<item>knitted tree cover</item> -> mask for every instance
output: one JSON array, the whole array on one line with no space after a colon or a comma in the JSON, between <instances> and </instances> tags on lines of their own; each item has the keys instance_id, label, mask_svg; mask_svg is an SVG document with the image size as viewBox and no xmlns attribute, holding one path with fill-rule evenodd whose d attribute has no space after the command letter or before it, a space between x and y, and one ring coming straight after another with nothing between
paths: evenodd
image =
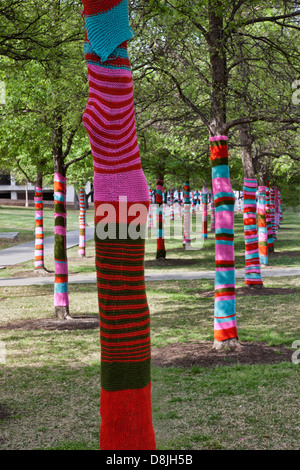
<instances>
[{"instance_id":1,"label":"knitted tree cover","mask_svg":"<svg viewBox=\"0 0 300 470\"><path fill-rule=\"evenodd\" d=\"M257 181L256 179L244 178L243 196L244 198L243 219L244 223L245 251L245 285L262 285L260 264L258 242L258 235L256 217L256 197Z\"/></svg>"},{"instance_id":2,"label":"knitted tree cover","mask_svg":"<svg viewBox=\"0 0 300 470\"><path fill-rule=\"evenodd\" d=\"M267 225L268 243L267 245L268 249L268 253L273 252L274 252L274 243L272 225L271 213L270 200L270 190L269 181L268 179L266 190L266 219Z\"/></svg>"},{"instance_id":3,"label":"knitted tree cover","mask_svg":"<svg viewBox=\"0 0 300 470\"><path fill-rule=\"evenodd\" d=\"M127 1L83 0L87 31L84 48L89 78L89 98L83 119L90 140L94 164L95 241L98 298L100 318L101 366L101 411L100 446L101 450L152 450L156 448L151 411L150 344L150 318L144 282L144 265L145 233L149 203L149 189L142 169L136 134L132 77L126 42L132 35L128 22L128 10ZM110 227L110 232L105 239L106 227Z\"/></svg>"},{"instance_id":4,"label":"knitted tree cover","mask_svg":"<svg viewBox=\"0 0 300 470\"><path fill-rule=\"evenodd\" d=\"M281 223L283 219L282 206L282 200L281 193L279 190L279 226L280 224Z\"/></svg>"},{"instance_id":5,"label":"knitted tree cover","mask_svg":"<svg viewBox=\"0 0 300 470\"><path fill-rule=\"evenodd\" d=\"M266 186L258 186L258 203L257 207L258 219L258 227L259 249L259 253L260 263L264 265L268 265L268 246L267 248L268 240L267 228L266 215Z\"/></svg>"},{"instance_id":6,"label":"knitted tree cover","mask_svg":"<svg viewBox=\"0 0 300 470\"><path fill-rule=\"evenodd\" d=\"M275 191L275 219L276 231L277 231L280 224L279 215L279 190L276 186Z\"/></svg>"},{"instance_id":7,"label":"knitted tree cover","mask_svg":"<svg viewBox=\"0 0 300 470\"><path fill-rule=\"evenodd\" d=\"M270 193L270 207L271 223L273 238L274 242L277 238L276 231L276 218L275 199L275 189L276 188L272 187Z\"/></svg>"},{"instance_id":8,"label":"knitted tree cover","mask_svg":"<svg viewBox=\"0 0 300 470\"><path fill-rule=\"evenodd\" d=\"M172 187L170 190L170 220L174 220L174 191Z\"/></svg>"},{"instance_id":9,"label":"knitted tree cover","mask_svg":"<svg viewBox=\"0 0 300 470\"><path fill-rule=\"evenodd\" d=\"M203 206L202 217L202 223L201 238L206 239L207 239L207 217L208 209L207 211L208 205L208 197L207 190L204 188L203 187L202 194L202 202Z\"/></svg>"},{"instance_id":10,"label":"knitted tree cover","mask_svg":"<svg viewBox=\"0 0 300 470\"><path fill-rule=\"evenodd\" d=\"M35 201L35 255L34 266L35 270L42 269L44 268L44 245L43 222L43 193L42 188L36 187L35 190L34 203Z\"/></svg>"},{"instance_id":11,"label":"knitted tree cover","mask_svg":"<svg viewBox=\"0 0 300 470\"><path fill-rule=\"evenodd\" d=\"M189 183L185 183L184 188L184 217L183 238L183 244L186 248L190 246L191 244L190 232L191 228L190 226L191 224L191 218L190 207L191 209L190 200L190 185Z\"/></svg>"},{"instance_id":12,"label":"knitted tree cover","mask_svg":"<svg viewBox=\"0 0 300 470\"><path fill-rule=\"evenodd\" d=\"M227 136L216 136L210 138L212 174L212 184L215 206L215 260L216 264L215 283L215 301L214 316L215 320L214 331L214 338L219 341L238 337L236 324L235 303L235 274L234 251L234 211L235 197L232 189L229 175L228 156Z\"/></svg>"},{"instance_id":13,"label":"knitted tree cover","mask_svg":"<svg viewBox=\"0 0 300 470\"><path fill-rule=\"evenodd\" d=\"M164 239L164 226L163 207L164 203L163 202L163 180L158 178L156 185L156 210L157 232L157 248L156 259L164 259L166 256L165 244Z\"/></svg>"},{"instance_id":14,"label":"knitted tree cover","mask_svg":"<svg viewBox=\"0 0 300 470\"><path fill-rule=\"evenodd\" d=\"M153 219L152 202L152 190L150 186L149 187L149 203L148 220L148 228L152 228L153 226Z\"/></svg>"},{"instance_id":15,"label":"knitted tree cover","mask_svg":"<svg viewBox=\"0 0 300 470\"><path fill-rule=\"evenodd\" d=\"M79 236L79 248L78 252L79 256L84 257L85 255L86 237L85 233L86 229L86 209L85 196L85 192L84 188L80 188L79 191L80 215L79 213L79 227L80 231Z\"/></svg>"},{"instance_id":16,"label":"knitted tree cover","mask_svg":"<svg viewBox=\"0 0 300 470\"><path fill-rule=\"evenodd\" d=\"M196 193L196 210L198 210L199 212L200 208L200 193L198 190Z\"/></svg>"},{"instance_id":17,"label":"knitted tree cover","mask_svg":"<svg viewBox=\"0 0 300 470\"><path fill-rule=\"evenodd\" d=\"M66 244L66 182L67 178L55 172L54 179L54 210L55 226L54 233L55 239L54 252L55 272L54 303L55 307L64 307L69 305L68 290L68 266Z\"/></svg>"},{"instance_id":18,"label":"knitted tree cover","mask_svg":"<svg viewBox=\"0 0 300 470\"><path fill-rule=\"evenodd\" d=\"M215 231L215 208L213 192L212 191L211 204L211 226L210 228L212 233L216 232Z\"/></svg>"}]
</instances>

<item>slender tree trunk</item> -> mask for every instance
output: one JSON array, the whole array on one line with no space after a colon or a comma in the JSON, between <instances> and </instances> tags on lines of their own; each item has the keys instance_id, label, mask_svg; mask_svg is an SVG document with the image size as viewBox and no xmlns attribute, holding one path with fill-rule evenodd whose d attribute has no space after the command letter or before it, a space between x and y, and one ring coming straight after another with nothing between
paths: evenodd
<instances>
[{"instance_id":1,"label":"slender tree trunk","mask_svg":"<svg viewBox=\"0 0 300 470\"><path fill-rule=\"evenodd\" d=\"M245 285L251 287L261 287L262 285L258 241L258 234L256 218L256 201L257 179L256 180L251 154L253 141L249 129L248 124L240 126L239 130L242 155L242 161L244 172L244 179L243 196L244 200L243 215L244 226L245 246Z\"/></svg>"},{"instance_id":2,"label":"slender tree trunk","mask_svg":"<svg viewBox=\"0 0 300 470\"><path fill-rule=\"evenodd\" d=\"M181 189L178 189L178 217L181 218L182 216L182 206L181 193Z\"/></svg>"},{"instance_id":3,"label":"slender tree trunk","mask_svg":"<svg viewBox=\"0 0 300 470\"><path fill-rule=\"evenodd\" d=\"M148 228L152 228L153 226L153 218L152 201L152 193L151 184L149 187L149 203L148 220Z\"/></svg>"},{"instance_id":4,"label":"slender tree trunk","mask_svg":"<svg viewBox=\"0 0 300 470\"><path fill-rule=\"evenodd\" d=\"M163 201L163 175L158 175L156 186L156 206L157 228L157 246L156 259L166 259L166 254L164 236L164 227L163 206L164 202Z\"/></svg>"},{"instance_id":5,"label":"slender tree trunk","mask_svg":"<svg viewBox=\"0 0 300 470\"><path fill-rule=\"evenodd\" d=\"M26 208L29 207L28 189L28 181L26 181L25 184L25 206Z\"/></svg>"},{"instance_id":6,"label":"slender tree trunk","mask_svg":"<svg viewBox=\"0 0 300 470\"><path fill-rule=\"evenodd\" d=\"M276 218L275 199L275 189L273 186L270 191L271 200L270 203L271 222L271 223L273 238L274 243L276 239L277 239L276 230Z\"/></svg>"},{"instance_id":7,"label":"slender tree trunk","mask_svg":"<svg viewBox=\"0 0 300 470\"><path fill-rule=\"evenodd\" d=\"M183 238L183 245L185 249L189 249L191 245L191 215L190 194L190 187L189 180L184 186L184 217Z\"/></svg>"},{"instance_id":8,"label":"slender tree trunk","mask_svg":"<svg viewBox=\"0 0 300 470\"><path fill-rule=\"evenodd\" d=\"M54 217L55 221L54 238L55 236L54 249L55 277L54 296L55 316L60 319L69 319L69 307L68 284L68 266L66 242L67 224L66 199L66 182L67 178L62 174L58 172L55 172L54 179Z\"/></svg>"},{"instance_id":9,"label":"slender tree trunk","mask_svg":"<svg viewBox=\"0 0 300 470\"><path fill-rule=\"evenodd\" d=\"M35 203L35 251L34 270L44 270L44 244L43 221L43 188L42 190L43 182L43 178L42 173L38 172L37 176L37 180L36 184L34 201Z\"/></svg>"},{"instance_id":10,"label":"slender tree trunk","mask_svg":"<svg viewBox=\"0 0 300 470\"><path fill-rule=\"evenodd\" d=\"M267 182L266 193L266 219L267 223L268 243L268 254L270 254L274 253L274 243L272 225L271 210L270 193L270 189L269 178Z\"/></svg>"},{"instance_id":11,"label":"slender tree trunk","mask_svg":"<svg viewBox=\"0 0 300 470\"><path fill-rule=\"evenodd\" d=\"M79 192L80 211L79 218L79 246L78 255L81 257L85 257L86 253L86 204L85 189L80 187Z\"/></svg>"},{"instance_id":12,"label":"slender tree trunk","mask_svg":"<svg viewBox=\"0 0 300 470\"><path fill-rule=\"evenodd\" d=\"M268 241L267 227L266 216L266 186L261 184L258 188L259 193L258 194L258 203L257 207L258 219L258 227L259 249L259 256L261 265L268 266L268 249L267 245Z\"/></svg>"},{"instance_id":13,"label":"slender tree trunk","mask_svg":"<svg viewBox=\"0 0 300 470\"><path fill-rule=\"evenodd\" d=\"M174 189L172 188L170 188L170 220L174 221Z\"/></svg>"},{"instance_id":14,"label":"slender tree trunk","mask_svg":"<svg viewBox=\"0 0 300 470\"><path fill-rule=\"evenodd\" d=\"M207 211L208 203L208 196L207 189L204 187L202 190L202 205L203 209L202 214L202 225L201 238L205 239L203 240L207 239L207 219L208 209Z\"/></svg>"},{"instance_id":15,"label":"slender tree trunk","mask_svg":"<svg viewBox=\"0 0 300 470\"><path fill-rule=\"evenodd\" d=\"M213 190L211 193L211 225L210 229L213 234L215 231L215 208L214 199Z\"/></svg>"}]
</instances>

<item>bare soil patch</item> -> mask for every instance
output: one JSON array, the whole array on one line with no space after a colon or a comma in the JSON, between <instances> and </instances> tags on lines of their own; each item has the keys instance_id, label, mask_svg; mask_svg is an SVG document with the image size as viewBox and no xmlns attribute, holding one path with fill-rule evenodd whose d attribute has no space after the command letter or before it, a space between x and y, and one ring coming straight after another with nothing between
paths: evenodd
<instances>
[{"instance_id":1,"label":"bare soil patch","mask_svg":"<svg viewBox=\"0 0 300 470\"><path fill-rule=\"evenodd\" d=\"M165 347L152 349L152 365L162 367L179 367L188 368L194 366L206 367L227 366L239 364L268 364L286 362L290 362L293 350L283 347L274 347L268 346L262 343L241 343L242 348L238 351L232 350L227 350L217 351L212 348L212 343L208 341L200 341L202 342L184 343L179 343L169 344Z\"/></svg>"},{"instance_id":2,"label":"bare soil patch","mask_svg":"<svg viewBox=\"0 0 300 470\"><path fill-rule=\"evenodd\" d=\"M45 318L25 320L16 322L11 322L0 326L0 330L26 330L24 331L33 330L58 330L62 331L69 330L94 329L99 328L99 317L94 315L77 315L67 320L62 320L54 318Z\"/></svg>"},{"instance_id":3,"label":"bare soil patch","mask_svg":"<svg viewBox=\"0 0 300 470\"><path fill-rule=\"evenodd\" d=\"M0 421L3 420L9 419L11 415L10 411L2 404L0 402Z\"/></svg>"},{"instance_id":4,"label":"bare soil patch","mask_svg":"<svg viewBox=\"0 0 300 470\"><path fill-rule=\"evenodd\" d=\"M171 259L165 258L167 259L153 260L146 260L145 263L145 267L149 268L158 266L162 266L167 267L174 266L178 267L179 266L187 266L194 265L198 264L201 260L197 259L183 259L177 258Z\"/></svg>"}]
</instances>

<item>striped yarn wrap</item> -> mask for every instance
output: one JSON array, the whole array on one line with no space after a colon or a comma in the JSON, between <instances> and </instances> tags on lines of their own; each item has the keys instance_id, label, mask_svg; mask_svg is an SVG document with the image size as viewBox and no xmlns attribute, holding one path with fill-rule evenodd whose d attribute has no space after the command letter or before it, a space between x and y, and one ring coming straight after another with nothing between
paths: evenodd
<instances>
[{"instance_id":1,"label":"striped yarn wrap","mask_svg":"<svg viewBox=\"0 0 300 470\"><path fill-rule=\"evenodd\" d=\"M68 267L66 243L66 185L67 178L56 172L54 176L54 216L55 220L54 237L55 237L54 250L55 277L54 294L54 304L56 307L69 305L68 288Z\"/></svg>"},{"instance_id":2,"label":"striped yarn wrap","mask_svg":"<svg viewBox=\"0 0 300 470\"><path fill-rule=\"evenodd\" d=\"M190 187L189 183L185 183L184 186L183 196L184 198L184 207L183 211L184 211L183 215L184 219L183 234L183 244L186 248L186 246L190 246L191 242L191 234L190 236L191 230L191 216L190 191Z\"/></svg>"},{"instance_id":3,"label":"striped yarn wrap","mask_svg":"<svg viewBox=\"0 0 300 470\"><path fill-rule=\"evenodd\" d=\"M153 218L152 201L152 190L150 186L149 188L149 203L148 220L148 228L152 228L153 226Z\"/></svg>"},{"instance_id":4,"label":"striped yarn wrap","mask_svg":"<svg viewBox=\"0 0 300 470\"><path fill-rule=\"evenodd\" d=\"M207 211L208 205L208 198L207 189L206 191L203 187L202 194L202 202L203 206L202 217L202 223L201 238L206 239L207 239L207 217L208 209Z\"/></svg>"},{"instance_id":5,"label":"striped yarn wrap","mask_svg":"<svg viewBox=\"0 0 300 470\"><path fill-rule=\"evenodd\" d=\"M35 253L34 266L35 270L44 268L44 243L43 220L43 191L41 187L36 187L35 190L34 203L35 201Z\"/></svg>"},{"instance_id":6,"label":"striped yarn wrap","mask_svg":"<svg viewBox=\"0 0 300 470\"><path fill-rule=\"evenodd\" d=\"M194 197L194 193L195 192L191 191L191 204L192 214L195 214L195 208Z\"/></svg>"},{"instance_id":7,"label":"striped yarn wrap","mask_svg":"<svg viewBox=\"0 0 300 470\"><path fill-rule=\"evenodd\" d=\"M210 228L212 233L216 232L215 231L215 208L213 192L212 191L211 206L211 224Z\"/></svg>"},{"instance_id":8,"label":"striped yarn wrap","mask_svg":"<svg viewBox=\"0 0 300 470\"><path fill-rule=\"evenodd\" d=\"M244 179L243 195L244 199L243 217L244 225L245 247L245 285L262 285L259 254L258 239L258 234L256 216L256 201L257 179L245 178Z\"/></svg>"},{"instance_id":9,"label":"striped yarn wrap","mask_svg":"<svg viewBox=\"0 0 300 470\"><path fill-rule=\"evenodd\" d=\"M259 253L260 263L264 265L268 265L268 236L267 232L266 211L266 186L258 186L258 203L257 207L258 221L258 229L259 249Z\"/></svg>"},{"instance_id":10,"label":"striped yarn wrap","mask_svg":"<svg viewBox=\"0 0 300 470\"><path fill-rule=\"evenodd\" d=\"M279 221L280 216L279 211L279 190L276 186L275 191L275 219L276 231L277 231L280 224L280 219Z\"/></svg>"},{"instance_id":11,"label":"striped yarn wrap","mask_svg":"<svg viewBox=\"0 0 300 470\"><path fill-rule=\"evenodd\" d=\"M273 238L274 242L277 238L276 229L276 218L275 199L275 194L276 192L274 187L272 187L270 191L270 207L271 223Z\"/></svg>"},{"instance_id":12,"label":"striped yarn wrap","mask_svg":"<svg viewBox=\"0 0 300 470\"><path fill-rule=\"evenodd\" d=\"M170 220L174 220L174 191L172 187L170 190Z\"/></svg>"},{"instance_id":13,"label":"striped yarn wrap","mask_svg":"<svg viewBox=\"0 0 300 470\"><path fill-rule=\"evenodd\" d=\"M215 260L216 264L215 281L214 327L214 338L219 341L238 337L236 322L235 303L235 273L234 250L234 211L235 197L231 187L228 162L228 153L227 136L210 137L211 160L212 170L212 188L214 196L215 210Z\"/></svg>"},{"instance_id":14,"label":"striped yarn wrap","mask_svg":"<svg viewBox=\"0 0 300 470\"><path fill-rule=\"evenodd\" d=\"M280 189L279 192L279 226L280 224L281 223L283 219L282 206L282 199Z\"/></svg>"},{"instance_id":15,"label":"striped yarn wrap","mask_svg":"<svg viewBox=\"0 0 300 470\"><path fill-rule=\"evenodd\" d=\"M274 251L274 243L272 225L271 213L270 200L270 191L269 180L268 180L266 188L266 219L267 225L268 243L267 245L268 249L268 253Z\"/></svg>"},{"instance_id":16,"label":"striped yarn wrap","mask_svg":"<svg viewBox=\"0 0 300 470\"><path fill-rule=\"evenodd\" d=\"M156 184L156 211L157 233L157 248L156 259L166 258L166 254L164 238L164 228L163 205L164 207L163 198L163 180L158 178Z\"/></svg>"},{"instance_id":17,"label":"striped yarn wrap","mask_svg":"<svg viewBox=\"0 0 300 470\"><path fill-rule=\"evenodd\" d=\"M85 196L85 192L84 188L80 188L79 191L79 202L80 206L79 221L79 248L78 252L79 256L84 257L86 253L85 251L86 249L86 207Z\"/></svg>"},{"instance_id":18,"label":"striped yarn wrap","mask_svg":"<svg viewBox=\"0 0 300 470\"><path fill-rule=\"evenodd\" d=\"M144 272L145 235L149 202L149 188L142 168L136 134L132 76L125 44L119 45L129 36L127 2L83 1L85 15L93 13L98 19L87 21L87 35L100 58L86 54L89 82L89 99L83 117L83 123L88 133L92 151L94 167L95 242L98 300L100 319L101 371L101 388L100 411L101 417L100 450L152 450L156 448L152 419L150 362L151 358L150 325L150 315L146 296ZM110 43L110 55L105 63L105 54L95 46ZM104 9L106 14L100 15Z\"/></svg>"}]
</instances>

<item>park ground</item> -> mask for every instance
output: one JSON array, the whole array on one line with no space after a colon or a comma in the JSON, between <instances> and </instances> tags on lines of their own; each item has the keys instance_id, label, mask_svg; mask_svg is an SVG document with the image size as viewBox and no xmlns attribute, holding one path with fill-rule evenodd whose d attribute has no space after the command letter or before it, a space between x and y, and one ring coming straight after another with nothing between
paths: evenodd
<instances>
[{"instance_id":1,"label":"park ground","mask_svg":"<svg viewBox=\"0 0 300 470\"><path fill-rule=\"evenodd\" d=\"M170 450L233 449L299 449L299 388L300 366L292 362L293 343L300 339L299 323L300 277L264 277L264 289L258 292L244 288L242 279L237 282L237 315L239 339L243 347L240 352L225 351L218 353L211 351L213 336L213 281L207 280L147 282L147 292L151 315L152 339L152 389L153 417L158 449ZM70 284L70 308L75 320L63 324L53 318L53 285L41 285L0 288L0 340L6 349L6 364L0 365L0 449L37 449L88 450L99 448L99 402L100 380L99 334L96 288L94 284ZM213 236L210 231L203 250L187 252L183 250L180 240L166 240L167 261L155 261L156 240L146 240L146 272L182 272L214 269L214 247ZM275 254L270 257L270 267L300 267L300 218L296 212L286 210L275 246ZM31 241L34 228L34 213L32 209L8 208L6 214L2 207L0 225L10 231L21 231L19 241ZM86 259L78 259L76 247L68 250L70 271L84 274L94 270L94 242L88 242ZM236 267L244 268L244 249L242 216L238 213L235 218ZM1 278L32 276L32 261L0 271ZM50 209L45 215L45 231L51 235L53 230L52 213ZM70 212L68 226L69 230L77 228L78 212ZM45 264L50 273L54 268L52 258L47 256ZM88 222L92 224L93 214L88 211Z\"/></svg>"}]
</instances>

